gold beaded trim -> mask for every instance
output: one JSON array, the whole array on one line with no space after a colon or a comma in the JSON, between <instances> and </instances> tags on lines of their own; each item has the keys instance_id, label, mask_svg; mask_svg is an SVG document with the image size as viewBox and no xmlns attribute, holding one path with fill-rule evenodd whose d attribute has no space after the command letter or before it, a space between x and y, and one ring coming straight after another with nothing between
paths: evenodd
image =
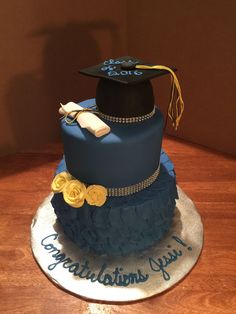
<instances>
[{"instance_id":1,"label":"gold beaded trim","mask_svg":"<svg viewBox=\"0 0 236 314\"><path fill-rule=\"evenodd\" d=\"M109 188L107 189L108 193L108 196L115 196L113 197L121 196L125 196L133 194L138 192L150 186L157 178L160 172L160 165L159 163L158 167L152 175L148 178L136 184L130 186L119 188Z\"/></svg>"},{"instance_id":2,"label":"gold beaded trim","mask_svg":"<svg viewBox=\"0 0 236 314\"><path fill-rule=\"evenodd\" d=\"M109 121L119 123L133 123L142 122L152 117L155 113L155 106L152 111L149 113L145 115L141 116L132 117L128 118L122 117L117 117L104 114L100 112L98 112L98 115L102 118Z\"/></svg>"}]
</instances>

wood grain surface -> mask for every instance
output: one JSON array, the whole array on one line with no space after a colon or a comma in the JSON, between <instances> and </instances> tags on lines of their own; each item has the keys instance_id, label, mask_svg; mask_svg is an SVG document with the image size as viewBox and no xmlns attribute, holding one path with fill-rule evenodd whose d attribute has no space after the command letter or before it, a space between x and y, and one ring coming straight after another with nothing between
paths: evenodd
<instances>
[{"instance_id":1,"label":"wood grain surface","mask_svg":"<svg viewBox=\"0 0 236 314\"><path fill-rule=\"evenodd\" d=\"M0 296L0 313L74 313L90 314L131 313L151 313L236 313L236 168L236 163L234 157L211 151L207 149L172 138L164 138L164 148L174 162L179 185L184 191L195 203L202 217L205 235L203 251L198 262L190 274L174 287L164 293L139 302L116 304L110 304L90 302L70 294L57 287L47 279L38 266L32 256L30 244L30 224L36 210L43 199L49 194L51 179L55 168L62 155L62 146L58 144L52 144L40 149L0 158L0 207L1 213L0 220L0 245L1 263L0 283L1 287Z\"/></svg>"}]
</instances>

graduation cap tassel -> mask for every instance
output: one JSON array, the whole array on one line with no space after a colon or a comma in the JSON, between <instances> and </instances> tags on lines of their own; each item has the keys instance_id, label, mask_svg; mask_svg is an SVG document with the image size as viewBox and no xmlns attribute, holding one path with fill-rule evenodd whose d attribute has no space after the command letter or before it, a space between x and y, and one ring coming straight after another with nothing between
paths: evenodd
<instances>
[{"instance_id":1,"label":"graduation cap tassel","mask_svg":"<svg viewBox=\"0 0 236 314\"><path fill-rule=\"evenodd\" d=\"M173 70L168 67L160 65L151 66L143 65L135 65L135 68L140 69L146 70L147 69L163 70L168 71L171 75L171 94L170 101L168 109L168 115L172 122L173 127L177 130L180 121L183 113L184 111L184 102L182 97L181 88L177 77ZM174 100L176 92L177 92L177 98L174 105Z\"/></svg>"}]
</instances>

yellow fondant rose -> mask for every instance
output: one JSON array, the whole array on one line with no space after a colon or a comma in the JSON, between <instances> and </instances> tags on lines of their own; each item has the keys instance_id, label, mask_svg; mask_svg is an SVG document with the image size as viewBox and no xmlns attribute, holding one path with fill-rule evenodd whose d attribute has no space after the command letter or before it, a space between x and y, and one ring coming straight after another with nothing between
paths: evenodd
<instances>
[{"instance_id":1,"label":"yellow fondant rose","mask_svg":"<svg viewBox=\"0 0 236 314\"><path fill-rule=\"evenodd\" d=\"M92 185L87 188L86 201L87 201L89 205L102 206L106 201L107 196L107 192L106 188L100 185Z\"/></svg>"},{"instance_id":2,"label":"yellow fondant rose","mask_svg":"<svg viewBox=\"0 0 236 314\"><path fill-rule=\"evenodd\" d=\"M58 193L62 192L63 188L65 187L66 183L72 179L71 175L67 172L61 172L55 176L53 181L51 185L51 188L54 193Z\"/></svg>"},{"instance_id":3,"label":"yellow fondant rose","mask_svg":"<svg viewBox=\"0 0 236 314\"><path fill-rule=\"evenodd\" d=\"M86 193L86 189L85 185L81 182L77 180L69 180L71 181L67 182L63 190L63 197L66 203L73 207L77 208L81 207L84 203Z\"/></svg>"}]
</instances>

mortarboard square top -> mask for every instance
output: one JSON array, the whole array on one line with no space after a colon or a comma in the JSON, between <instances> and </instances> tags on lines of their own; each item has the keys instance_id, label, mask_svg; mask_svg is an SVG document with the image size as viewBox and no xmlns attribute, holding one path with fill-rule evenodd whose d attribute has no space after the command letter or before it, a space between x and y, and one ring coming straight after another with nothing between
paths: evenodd
<instances>
[{"instance_id":1,"label":"mortarboard square top","mask_svg":"<svg viewBox=\"0 0 236 314\"><path fill-rule=\"evenodd\" d=\"M117 59L110 59L106 60L98 65L78 71L82 74L102 79L107 79L119 83L131 85L140 83L162 75L168 74L168 71L164 70L155 70L147 69L149 70L141 69L135 69L135 65L139 64L146 65L150 65L150 66L154 65L129 56L125 56Z\"/></svg>"},{"instance_id":2,"label":"mortarboard square top","mask_svg":"<svg viewBox=\"0 0 236 314\"><path fill-rule=\"evenodd\" d=\"M171 99L169 108L172 112L173 100L175 93L175 85L178 86L178 93L181 93L178 81L174 72L176 69L160 65L154 65L129 56L125 56L117 59L108 59L99 65L87 68L79 71L82 74L100 79L97 86L96 93L96 103L98 111L103 117L121 120L124 121L128 120L135 121L138 116L138 121L142 121L146 117L151 117L155 111L153 90L150 79L171 73L172 77ZM177 100L178 103L180 97Z\"/></svg>"}]
</instances>

